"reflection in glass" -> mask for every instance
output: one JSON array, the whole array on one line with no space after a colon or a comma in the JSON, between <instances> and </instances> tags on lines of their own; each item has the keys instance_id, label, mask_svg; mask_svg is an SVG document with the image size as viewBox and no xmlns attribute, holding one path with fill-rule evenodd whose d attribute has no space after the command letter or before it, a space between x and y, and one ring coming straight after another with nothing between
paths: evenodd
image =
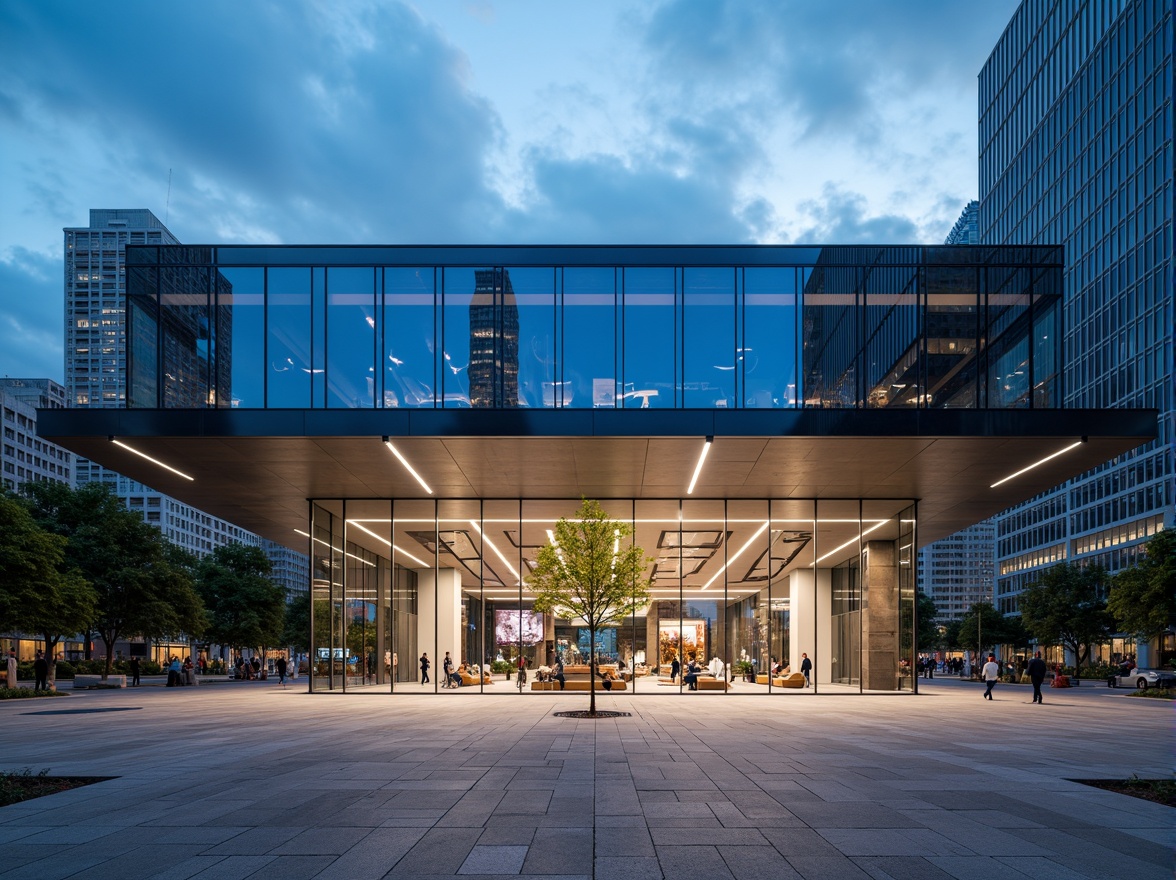
<instances>
[{"instance_id":1,"label":"reflection in glass","mask_svg":"<svg viewBox=\"0 0 1176 880\"><path fill-rule=\"evenodd\" d=\"M311 373L312 369L310 269L270 268L267 272L267 393L266 406L272 408L305 408L311 406Z\"/></svg>"},{"instance_id":2,"label":"reflection in glass","mask_svg":"<svg viewBox=\"0 0 1176 880\"><path fill-rule=\"evenodd\" d=\"M623 272L623 308L624 330L623 357L624 378L621 396L625 408L671 408L678 405L675 398L676 378L676 344L675 270L670 268L626 268Z\"/></svg>"},{"instance_id":3,"label":"reflection in glass","mask_svg":"<svg viewBox=\"0 0 1176 880\"><path fill-rule=\"evenodd\" d=\"M741 396L744 406L751 408L772 408L800 406L801 396L797 384L798 351L797 346L797 268L749 268L744 271L743 345L737 354L742 373L743 390Z\"/></svg>"},{"instance_id":4,"label":"reflection in glass","mask_svg":"<svg viewBox=\"0 0 1176 880\"><path fill-rule=\"evenodd\" d=\"M376 323L375 274L372 268L330 267L327 276L327 337L326 390L328 407L369 408L373 405L376 376L374 367Z\"/></svg>"},{"instance_id":5,"label":"reflection in glass","mask_svg":"<svg viewBox=\"0 0 1176 880\"><path fill-rule=\"evenodd\" d=\"M568 268L563 271L562 323L565 329L562 335L563 357L562 379L555 393L555 405L582 408L615 406L618 392L616 356L617 320L616 297L616 270L610 268Z\"/></svg>"},{"instance_id":6,"label":"reflection in glass","mask_svg":"<svg viewBox=\"0 0 1176 880\"><path fill-rule=\"evenodd\" d=\"M227 293L223 292L218 296L218 309L228 308L231 322L231 333L227 334L222 326L219 350L220 358L228 358L231 372L231 397L226 405L234 407L260 408L265 406L264 385L266 378L265 359L264 270L257 268L233 268L222 271L230 287Z\"/></svg>"},{"instance_id":7,"label":"reflection in glass","mask_svg":"<svg viewBox=\"0 0 1176 880\"><path fill-rule=\"evenodd\" d=\"M432 269L391 267L384 270L383 319L383 386L380 390L382 407L433 407L435 403L437 345L437 329L435 323L434 273Z\"/></svg>"}]
</instances>

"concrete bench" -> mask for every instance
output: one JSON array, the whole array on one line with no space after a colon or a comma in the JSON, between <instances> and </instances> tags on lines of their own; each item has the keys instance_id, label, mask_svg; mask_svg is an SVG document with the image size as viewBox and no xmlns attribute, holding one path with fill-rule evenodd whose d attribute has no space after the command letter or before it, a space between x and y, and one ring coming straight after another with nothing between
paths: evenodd
<instances>
[{"instance_id":1,"label":"concrete bench","mask_svg":"<svg viewBox=\"0 0 1176 880\"><path fill-rule=\"evenodd\" d=\"M78 674L74 676L73 685L73 689L81 689L97 687L109 687L126 688L126 676L113 674L104 682L101 675L87 674Z\"/></svg>"}]
</instances>

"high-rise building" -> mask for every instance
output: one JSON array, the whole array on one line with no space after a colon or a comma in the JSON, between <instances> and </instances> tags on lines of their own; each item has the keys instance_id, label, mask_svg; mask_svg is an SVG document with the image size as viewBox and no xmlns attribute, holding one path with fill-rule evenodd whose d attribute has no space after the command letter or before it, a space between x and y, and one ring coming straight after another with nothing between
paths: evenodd
<instances>
[{"instance_id":1,"label":"high-rise building","mask_svg":"<svg viewBox=\"0 0 1176 880\"><path fill-rule=\"evenodd\" d=\"M153 213L146 209L91 209L89 227L65 228L65 401L68 407L94 409L125 408L127 396L126 371L127 356L126 275L125 246L180 243ZM263 547L262 538L227 521L214 517L81 457L76 462L76 483L103 482L132 510L141 513L145 521L160 528L166 538L200 557L231 541ZM207 362L211 327L202 326L194 310L172 311L164 342L172 369L165 392L175 406L192 407L211 403L191 396L206 383L189 380L203 370L199 358ZM309 559L302 555L300 564L283 550L280 558L271 558L287 590L308 588ZM229 395L227 375L231 363L219 367L213 383L220 392ZM216 329L231 338L231 324L226 332L227 307L217 311ZM173 350L194 352L188 361L170 357Z\"/></svg>"},{"instance_id":2,"label":"high-rise building","mask_svg":"<svg viewBox=\"0 0 1176 880\"><path fill-rule=\"evenodd\" d=\"M519 406L519 312L508 269L475 270L475 288L469 305L470 357L468 372L470 406L478 408L507 408Z\"/></svg>"},{"instance_id":3,"label":"high-rise building","mask_svg":"<svg viewBox=\"0 0 1176 880\"><path fill-rule=\"evenodd\" d=\"M37 408L56 409L65 407L65 388L51 379L17 379L0 377L0 426L3 433L0 445L0 487L11 491L28 482L51 481L73 484L75 466L73 453L53 443L41 439L37 434Z\"/></svg>"},{"instance_id":4,"label":"high-rise building","mask_svg":"<svg viewBox=\"0 0 1176 880\"><path fill-rule=\"evenodd\" d=\"M1108 3L1083 0L1025 0L1018 8L985 65L979 77L980 188L979 231L981 244L1063 244L1065 248L1064 309L1065 406L1098 408L1145 407L1160 410L1158 438L1002 513L997 519L996 604L1004 613L1017 613L1019 594L1047 566L1061 560L1102 565L1112 572L1132 564L1147 537L1176 523L1173 495L1173 216L1172 3L1154 0ZM1038 333L1032 352L1058 344Z\"/></svg>"},{"instance_id":5,"label":"high-rise building","mask_svg":"<svg viewBox=\"0 0 1176 880\"><path fill-rule=\"evenodd\" d=\"M978 226L979 204L978 200L971 200L967 204L943 243L950 245L971 244L979 244L979 231Z\"/></svg>"}]
</instances>

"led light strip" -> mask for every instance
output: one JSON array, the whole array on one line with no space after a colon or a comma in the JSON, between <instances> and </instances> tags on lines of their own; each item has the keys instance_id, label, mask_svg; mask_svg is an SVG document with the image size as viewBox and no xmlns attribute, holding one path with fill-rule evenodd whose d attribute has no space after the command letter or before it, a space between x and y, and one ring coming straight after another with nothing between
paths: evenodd
<instances>
[{"instance_id":1,"label":"led light strip","mask_svg":"<svg viewBox=\"0 0 1176 880\"><path fill-rule=\"evenodd\" d=\"M474 520L469 520L470 525L475 529L483 540L507 567L511 573L518 581L520 586L522 585L522 580L518 573L508 560L499 550L489 537L484 534L482 530Z\"/></svg>"},{"instance_id":2,"label":"led light strip","mask_svg":"<svg viewBox=\"0 0 1176 880\"><path fill-rule=\"evenodd\" d=\"M399 450L393 445L388 436L383 436L382 441L385 445L416 480L420 485L429 495L433 495L433 491L423 479L409 463Z\"/></svg>"},{"instance_id":3,"label":"led light strip","mask_svg":"<svg viewBox=\"0 0 1176 880\"><path fill-rule=\"evenodd\" d=\"M357 528L383 543L395 552L398 552L409 559L415 562L423 568L429 568L429 564L422 561L385 538L361 525L356 520L347 520L346 523Z\"/></svg>"},{"instance_id":4,"label":"led light strip","mask_svg":"<svg viewBox=\"0 0 1176 880\"><path fill-rule=\"evenodd\" d=\"M148 461L189 481L194 481L194 477L188 475L179 470L164 463L140 451L133 448L122 442L117 440L113 435L108 437L110 442Z\"/></svg>"},{"instance_id":5,"label":"led light strip","mask_svg":"<svg viewBox=\"0 0 1176 880\"><path fill-rule=\"evenodd\" d=\"M1087 442L1087 438L1083 437L1078 441L1033 463L1022 469L992 484L989 488L994 488L1019 476L1061 455L1078 447Z\"/></svg>"},{"instance_id":6,"label":"led light strip","mask_svg":"<svg viewBox=\"0 0 1176 880\"><path fill-rule=\"evenodd\" d=\"M340 552L339 548L335 547L322 539L317 538L313 538L307 533L298 529L294 529L295 532L309 538L313 541L328 547L334 552ZM376 567L376 564L352 553L344 551L345 555L358 561L370 567Z\"/></svg>"},{"instance_id":7,"label":"led light strip","mask_svg":"<svg viewBox=\"0 0 1176 880\"><path fill-rule=\"evenodd\" d=\"M816 560L817 564L824 560L859 541L865 536L880 528L890 520L883 520L870 528L863 531L857 536L830 551Z\"/></svg>"},{"instance_id":8,"label":"led light strip","mask_svg":"<svg viewBox=\"0 0 1176 880\"><path fill-rule=\"evenodd\" d=\"M707 436L701 451L694 471L687 490L687 495L692 494L713 441L713 436Z\"/></svg>"},{"instance_id":9,"label":"led light strip","mask_svg":"<svg viewBox=\"0 0 1176 880\"><path fill-rule=\"evenodd\" d=\"M753 536L734 554L729 558L701 589L706 591L716 579L743 553L769 528L770 521L765 521Z\"/></svg>"}]
</instances>

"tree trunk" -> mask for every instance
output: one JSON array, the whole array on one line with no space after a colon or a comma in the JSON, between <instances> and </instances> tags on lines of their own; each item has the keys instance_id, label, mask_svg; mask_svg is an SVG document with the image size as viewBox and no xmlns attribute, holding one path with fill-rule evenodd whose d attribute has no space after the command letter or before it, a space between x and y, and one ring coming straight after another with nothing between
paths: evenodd
<instances>
[{"instance_id":1,"label":"tree trunk","mask_svg":"<svg viewBox=\"0 0 1176 880\"><path fill-rule=\"evenodd\" d=\"M48 664L47 685L49 690L55 690L56 647L60 640L60 636L52 636L48 633L42 633L45 640L45 658Z\"/></svg>"},{"instance_id":2,"label":"tree trunk","mask_svg":"<svg viewBox=\"0 0 1176 880\"><path fill-rule=\"evenodd\" d=\"M590 624L589 666L590 670L590 708L589 713L594 716L596 712L595 687L595 679L597 671L597 664L595 652L595 626Z\"/></svg>"},{"instance_id":3,"label":"tree trunk","mask_svg":"<svg viewBox=\"0 0 1176 880\"><path fill-rule=\"evenodd\" d=\"M104 632L101 635L106 649L106 653L104 669L102 680L104 684L107 682L112 671L113 659L113 645L117 639L117 633L110 633L108 638L108 633Z\"/></svg>"}]
</instances>

